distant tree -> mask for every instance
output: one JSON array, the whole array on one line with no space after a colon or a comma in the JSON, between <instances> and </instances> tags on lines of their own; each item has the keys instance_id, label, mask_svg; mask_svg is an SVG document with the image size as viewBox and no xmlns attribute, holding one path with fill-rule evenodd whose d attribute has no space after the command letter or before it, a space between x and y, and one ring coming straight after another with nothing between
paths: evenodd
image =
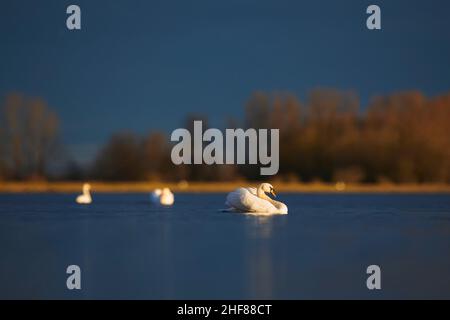
<instances>
[{"instance_id":1,"label":"distant tree","mask_svg":"<svg viewBox=\"0 0 450 320\"><path fill-rule=\"evenodd\" d=\"M303 162L299 148L300 144L302 124L301 123L301 117L303 109L301 102L294 96L290 94L276 94L272 99L273 106L271 109L271 128L280 130L280 167L279 174L284 176L289 180L298 180L299 166Z\"/></svg>"},{"instance_id":2,"label":"distant tree","mask_svg":"<svg viewBox=\"0 0 450 320\"><path fill-rule=\"evenodd\" d=\"M256 129L263 128L270 128L270 119L271 109L272 109L270 96L266 93L262 92L255 92L247 103L245 107L245 128L252 128Z\"/></svg>"},{"instance_id":3,"label":"distant tree","mask_svg":"<svg viewBox=\"0 0 450 320\"><path fill-rule=\"evenodd\" d=\"M450 182L450 93L429 99L419 92L403 92L373 98L364 112L359 113L360 101L355 92L332 89L316 89L309 94L307 102L303 104L293 94L257 92L251 96L245 107L244 119L230 119L227 124L228 128L280 129L280 170L278 176L273 178L282 181L288 181L367 182ZM268 178L259 176L259 165L173 165L170 159L171 143L165 134L154 132L143 139L131 134L114 135L105 148L100 152L95 165L97 177L112 180L132 180L143 179L166 180L203 180L224 181L243 178L254 180ZM181 126L193 133L194 120L203 121L203 130L209 129L207 119L203 115L189 114ZM22 163L25 158L20 152L12 153L11 162ZM10 137L8 146L23 145Z\"/></svg>"},{"instance_id":4,"label":"distant tree","mask_svg":"<svg viewBox=\"0 0 450 320\"><path fill-rule=\"evenodd\" d=\"M7 157L6 152L4 132L4 128L0 127L0 181L6 179L8 176L8 171L6 163L6 159Z\"/></svg>"},{"instance_id":5,"label":"distant tree","mask_svg":"<svg viewBox=\"0 0 450 320\"><path fill-rule=\"evenodd\" d=\"M99 153L94 163L93 170L94 177L99 179L116 181L139 180L144 179L143 160L141 150L142 145L138 137L131 133L121 133L113 135L105 147Z\"/></svg>"},{"instance_id":6,"label":"distant tree","mask_svg":"<svg viewBox=\"0 0 450 320\"><path fill-rule=\"evenodd\" d=\"M301 154L302 160L302 166L299 168L301 176L306 180L312 180L317 179L325 181L332 180L334 172L337 167L343 167L354 166L353 162L357 156L357 150L356 146L358 137L357 124L357 114L359 106L359 100L356 94L352 92L341 91L334 89L317 89L310 92L306 110L306 114L300 139L300 144L298 149Z\"/></svg>"},{"instance_id":7,"label":"distant tree","mask_svg":"<svg viewBox=\"0 0 450 320\"><path fill-rule=\"evenodd\" d=\"M58 146L58 126L59 122L55 113L49 109L46 103L40 99L29 99L17 94L13 94L8 96L4 105L2 121L3 143L4 162L9 169L11 178L21 179L24 178L36 178L41 179L45 177L47 168L49 162L55 154L56 147Z\"/></svg>"},{"instance_id":8,"label":"distant tree","mask_svg":"<svg viewBox=\"0 0 450 320\"><path fill-rule=\"evenodd\" d=\"M69 159L65 167L64 173L63 173L62 177L64 180L75 181L79 181L84 180L87 176L83 169L78 163L74 161Z\"/></svg>"},{"instance_id":9,"label":"distant tree","mask_svg":"<svg viewBox=\"0 0 450 320\"><path fill-rule=\"evenodd\" d=\"M153 180L159 180L168 178L173 170L173 166L170 157L170 146L168 142L168 138L165 134L158 132L153 132L146 137L143 142L143 162L144 174L146 179Z\"/></svg>"}]
</instances>

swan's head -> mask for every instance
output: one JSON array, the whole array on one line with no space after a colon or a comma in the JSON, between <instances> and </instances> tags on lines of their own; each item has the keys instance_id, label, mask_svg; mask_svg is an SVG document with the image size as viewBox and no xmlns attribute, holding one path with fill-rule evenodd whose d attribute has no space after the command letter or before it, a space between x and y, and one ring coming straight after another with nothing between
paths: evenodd
<instances>
[{"instance_id":1,"label":"swan's head","mask_svg":"<svg viewBox=\"0 0 450 320\"><path fill-rule=\"evenodd\" d=\"M269 193L275 197L276 197L276 195L274 187L269 183L262 183L259 188L265 193Z\"/></svg>"},{"instance_id":2,"label":"swan's head","mask_svg":"<svg viewBox=\"0 0 450 320\"><path fill-rule=\"evenodd\" d=\"M155 189L153 193L157 196L160 196L162 194L162 190L160 189Z\"/></svg>"},{"instance_id":3,"label":"swan's head","mask_svg":"<svg viewBox=\"0 0 450 320\"><path fill-rule=\"evenodd\" d=\"M162 194L171 194L171 193L170 189L166 187L167 188L163 188L162 190Z\"/></svg>"},{"instance_id":4,"label":"swan's head","mask_svg":"<svg viewBox=\"0 0 450 320\"><path fill-rule=\"evenodd\" d=\"M91 190L91 185L88 183L84 183L83 186L83 191L87 192Z\"/></svg>"}]
</instances>

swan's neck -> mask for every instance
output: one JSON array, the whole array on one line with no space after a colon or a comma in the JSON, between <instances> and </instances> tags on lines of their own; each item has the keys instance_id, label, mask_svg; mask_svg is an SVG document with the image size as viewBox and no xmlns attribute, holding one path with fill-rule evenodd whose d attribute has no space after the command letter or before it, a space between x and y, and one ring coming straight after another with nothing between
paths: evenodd
<instances>
[{"instance_id":1,"label":"swan's neck","mask_svg":"<svg viewBox=\"0 0 450 320\"><path fill-rule=\"evenodd\" d=\"M265 193L260 186L259 188L258 186L257 192L257 196L262 199L266 199L264 200L270 199Z\"/></svg>"},{"instance_id":2,"label":"swan's neck","mask_svg":"<svg viewBox=\"0 0 450 320\"><path fill-rule=\"evenodd\" d=\"M275 208L279 209L286 205L278 201L274 200L268 196L266 194L262 189L263 188L258 188L257 191L257 195L258 197L267 201L271 203Z\"/></svg>"},{"instance_id":3,"label":"swan's neck","mask_svg":"<svg viewBox=\"0 0 450 320\"><path fill-rule=\"evenodd\" d=\"M91 195L90 194L89 189L87 188L83 188L83 194L87 196Z\"/></svg>"},{"instance_id":4,"label":"swan's neck","mask_svg":"<svg viewBox=\"0 0 450 320\"><path fill-rule=\"evenodd\" d=\"M257 191L257 196L260 198L265 200L269 202L276 207L278 202L272 199L268 196L266 194L262 189L263 188L258 188Z\"/></svg>"}]
</instances>

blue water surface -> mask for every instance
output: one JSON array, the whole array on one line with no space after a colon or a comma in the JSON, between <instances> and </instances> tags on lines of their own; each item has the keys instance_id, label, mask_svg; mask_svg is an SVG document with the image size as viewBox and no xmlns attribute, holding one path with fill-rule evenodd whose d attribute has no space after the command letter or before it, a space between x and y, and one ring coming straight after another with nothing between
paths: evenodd
<instances>
[{"instance_id":1,"label":"blue water surface","mask_svg":"<svg viewBox=\"0 0 450 320\"><path fill-rule=\"evenodd\" d=\"M87 206L76 205L73 194L0 194L0 298L65 299L254 299L359 298L368 299L391 298L450 298L450 196L443 194L281 194L278 198L289 206L289 215L264 218L220 211L224 206L225 194L176 194L175 206L167 208L151 206L148 194L94 194L94 203ZM66 267L74 264L81 268L81 290L68 290L66 286ZM381 290L368 290L366 268L373 263L381 267Z\"/></svg>"}]
</instances>

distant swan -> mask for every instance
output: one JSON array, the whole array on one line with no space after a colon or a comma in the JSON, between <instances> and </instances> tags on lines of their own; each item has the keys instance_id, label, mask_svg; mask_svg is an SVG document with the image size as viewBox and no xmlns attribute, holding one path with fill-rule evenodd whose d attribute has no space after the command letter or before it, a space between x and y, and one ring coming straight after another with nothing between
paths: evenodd
<instances>
[{"instance_id":1,"label":"distant swan","mask_svg":"<svg viewBox=\"0 0 450 320\"><path fill-rule=\"evenodd\" d=\"M83 194L78 196L76 199L76 202L80 204L89 204L93 201L92 200L90 193L91 186L87 183L86 182L83 186Z\"/></svg>"},{"instance_id":2,"label":"distant swan","mask_svg":"<svg viewBox=\"0 0 450 320\"><path fill-rule=\"evenodd\" d=\"M288 214L288 209L286 205L278 201L276 201L267 196L266 193L269 193L276 197L273 186L268 183L261 183L257 189L252 187L246 188L239 188L228 194L226 201L226 205L230 207L231 210L242 212L257 214Z\"/></svg>"},{"instance_id":3,"label":"distant swan","mask_svg":"<svg viewBox=\"0 0 450 320\"><path fill-rule=\"evenodd\" d=\"M174 196L172 192L171 192L169 188L164 188L162 189L155 189L153 193L151 195L151 199L153 203L169 206L173 204L174 202Z\"/></svg>"}]
</instances>

